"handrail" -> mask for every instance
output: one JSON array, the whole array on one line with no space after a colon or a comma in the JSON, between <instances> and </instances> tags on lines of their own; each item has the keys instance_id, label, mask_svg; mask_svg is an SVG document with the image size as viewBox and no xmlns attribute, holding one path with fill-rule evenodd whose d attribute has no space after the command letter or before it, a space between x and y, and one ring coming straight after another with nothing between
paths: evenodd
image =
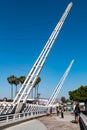
<instances>
[{"instance_id":1,"label":"handrail","mask_svg":"<svg viewBox=\"0 0 87 130\"><path fill-rule=\"evenodd\" d=\"M44 106L40 106L38 105L34 106L36 105L32 106L35 108L27 112L18 113L16 114L12 114L0 116L0 128L4 128L8 127L8 126L13 124L16 123L20 123L22 121L23 123L23 121L31 119L42 116L47 115L47 108ZM35 109L36 108L38 109Z\"/></svg>"},{"instance_id":2,"label":"handrail","mask_svg":"<svg viewBox=\"0 0 87 130\"><path fill-rule=\"evenodd\" d=\"M82 113L80 115L80 123L83 130L87 130L87 116Z\"/></svg>"}]
</instances>

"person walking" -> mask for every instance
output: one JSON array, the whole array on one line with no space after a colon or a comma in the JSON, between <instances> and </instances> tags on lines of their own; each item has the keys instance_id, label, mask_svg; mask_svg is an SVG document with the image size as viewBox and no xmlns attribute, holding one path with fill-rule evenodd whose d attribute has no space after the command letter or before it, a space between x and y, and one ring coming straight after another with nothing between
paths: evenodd
<instances>
[{"instance_id":1,"label":"person walking","mask_svg":"<svg viewBox=\"0 0 87 130\"><path fill-rule=\"evenodd\" d=\"M65 109L61 108L61 118L64 118L64 110Z\"/></svg>"},{"instance_id":2,"label":"person walking","mask_svg":"<svg viewBox=\"0 0 87 130\"><path fill-rule=\"evenodd\" d=\"M74 114L75 112L75 122L78 123L79 123L80 115L80 110L79 103L77 103L75 107Z\"/></svg>"},{"instance_id":3,"label":"person walking","mask_svg":"<svg viewBox=\"0 0 87 130\"><path fill-rule=\"evenodd\" d=\"M50 109L50 114L52 117L52 106Z\"/></svg>"},{"instance_id":4,"label":"person walking","mask_svg":"<svg viewBox=\"0 0 87 130\"><path fill-rule=\"evenodd\" d=\"M59 107L57 106L56 108L57 116L59 116Z\"/></svg>"}]
</instances>

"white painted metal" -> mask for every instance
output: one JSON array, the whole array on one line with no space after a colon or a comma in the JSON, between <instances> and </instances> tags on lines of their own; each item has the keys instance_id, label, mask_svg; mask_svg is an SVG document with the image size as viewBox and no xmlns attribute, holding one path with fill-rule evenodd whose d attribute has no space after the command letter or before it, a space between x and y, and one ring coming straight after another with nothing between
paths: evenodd
<instances>
[{"instance_id":1,"label":"white painted metal","mask_svg":"<svg viewBox=\"0 0 87 130\"><path fill-rule=\"evenodd\" d=\"M59 93L62 86L71 68L74 62L74 60L72 60L69 66L61 79L58 84L51 96L46 105L46 106L51 105L53 104L55 100L58 95L58 93Z\"/></svg>"},{"instance_id":2,"label":"white painted metal","mask_svg":"<svg viewBox=\"0 0 87 130\"><path fill-rule=\"evenodd\" d=\"M9 126L15 123L17 123L21 121L25 121L27 119L31 119L46 115L47 115L47 107L46 106L38 105L30 104L26 104L26 106L23 112L22 113L12 114L0 116L0 129L5 129L2 127L8 126L9 123Z\"/></svg>"},{"instance_id":3,"label":"white painted metal","mask_svg":"<svg viewBox=\"0 0 87 130\"><path fill-rule=\"evenodd\" d=\"M31 91L38 76L41 71L42 68L51 49L54 43L54 42L56 39L65 20L65 19L67 16L72 6L72 2L71 2L66 9L58 24L57 25L54 30L47 42L40 55L36 61L30 72L25 81L20 90L16 96L13 102L13 104L18 104L22 99L24 103L26 102L27 98L29 95Z\"/></svg>"},{"instance_id":4,"label":"white painted metal","mask_svg":"<svg viewBox=\"0 0 87 130\"><path fill-rule=\"evenodd\" d=\"M60 20L56 26L47 42L39 56L32 68L27 77L21 88L14 99L13 104L13 108L11 109L14 109L17 104L21 101L23 101L23 103L26 103L26 101L31 92L31 90L32 90L35 83L41 71L46 60L48 56L48 54L49 54L56 39L58 35L65 20L72 6L72 1L67 7L65 11ZM9 110L8 108L7 112Z\"/></svg>"}]
</instances>

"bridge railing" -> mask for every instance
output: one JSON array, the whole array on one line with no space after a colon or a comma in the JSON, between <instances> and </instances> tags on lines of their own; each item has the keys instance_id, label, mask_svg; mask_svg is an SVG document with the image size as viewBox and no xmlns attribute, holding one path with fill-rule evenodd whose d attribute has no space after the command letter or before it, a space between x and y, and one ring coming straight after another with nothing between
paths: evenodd
<instances>
[{"instance_id":1,"label":"bridge railing","mask_svg":"<svg viewBox=\"0 0 87 130\"><path fill-rule=\"evenodd\" d=\"M14 124L15 123L19 123L23 121L24 121L38 117L43 116L48 114L47 111L48 111L47 107L39 105L27 105L27 108L24 109L26 110L21 112L23 113L12 114L0 116L0 128L7 127L10 125ZM27 110L27 113L26 111Z\"/></svg>"},{"instance_id":2,"label":"bridge railing","mask_svg":"<svg viewBox=\"0 0 87 130\"><path fill-rule=\"evenodd\" d=\"M87 116L82 113L80 115L80 121L81 129L83 130L87 130Z\"/></svg>"}]
</instances>

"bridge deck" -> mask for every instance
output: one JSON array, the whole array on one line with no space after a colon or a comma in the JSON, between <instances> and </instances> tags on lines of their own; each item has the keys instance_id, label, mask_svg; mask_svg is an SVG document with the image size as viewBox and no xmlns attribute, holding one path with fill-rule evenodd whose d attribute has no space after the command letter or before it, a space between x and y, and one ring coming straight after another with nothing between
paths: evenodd
<instances>
[{"instance_id":1,"label":"bridge deck","mask_svg":"<svg viewBox=\"0 0 87 130\"><path fill-rule=\"evenodd\" d=\"M23 130L21 129L26 130L80 130L80 126L81 125L77 124L71 122L74 121L74 116L72 114L68 113L64 113L64 118L61 118L59 114L59 116L54 115L50 116L46 116L36 119L32 120L19 124L16 125L9 128L4 129L7 130L16 130L14 129L19 130L19 129Z\"/></svg>"},{"instance_id":2,"label":"bridge deck","mask_svg":"<svg viewBox=\"0 0 87 130\"><path fill-rule=\"evenodd\" d=\"M46 117L39 118L39 119L47 128L47 130L80 130L80 125L75 123L71 123L74 122L75 122L74 117L72 114L68 113L64 113L64 118L61 118L60 114L59 116L54 115L50 116L49 116L45 118Z\"/></svg>"}]
</instances>

